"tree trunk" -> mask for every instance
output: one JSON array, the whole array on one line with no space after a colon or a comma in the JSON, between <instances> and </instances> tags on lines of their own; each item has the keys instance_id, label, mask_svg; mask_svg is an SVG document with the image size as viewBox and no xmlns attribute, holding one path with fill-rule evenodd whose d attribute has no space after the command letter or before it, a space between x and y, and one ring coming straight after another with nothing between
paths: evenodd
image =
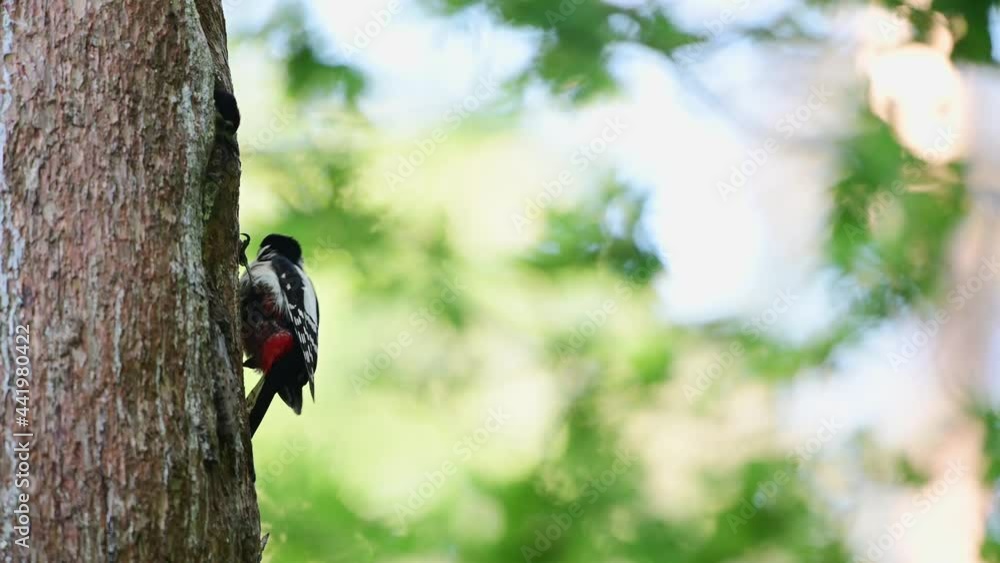
<instances>
[{"instance_id":1,"label":"tree trunk","mask_svg":"<svg viewBox=\"0 0 1000 563\"><path fill-rule=\"evenodd\" d=\"M236 299L239 159L234 145L217 136L213 92L216 85L231 92L221 0L0 0L0 351L0 420L5 438L0 460L0 559L7 561L258 561L260 553L260 527L245 414ZM31 526L27 542L20 526L26 509Z\"/></svg>"}]
</instances>

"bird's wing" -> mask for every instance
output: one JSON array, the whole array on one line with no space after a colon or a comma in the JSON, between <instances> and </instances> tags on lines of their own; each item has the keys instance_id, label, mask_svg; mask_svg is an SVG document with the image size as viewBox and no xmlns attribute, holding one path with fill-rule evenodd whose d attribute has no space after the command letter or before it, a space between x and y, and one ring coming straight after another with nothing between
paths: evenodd
<instances>
[{"instance_id":1,"label":"bird's wing","mask_svg":"<svg viewBox=\"0 0 1000 563\"><path fill-rule=\"evenodd\" d=\"M308 277L298 266L283 258L271 260L283 298L287 320L292 327L307 370L311 396L314 398L314 374L318 359L318 303L314 289Z\"/></svg>"}]
</instances>

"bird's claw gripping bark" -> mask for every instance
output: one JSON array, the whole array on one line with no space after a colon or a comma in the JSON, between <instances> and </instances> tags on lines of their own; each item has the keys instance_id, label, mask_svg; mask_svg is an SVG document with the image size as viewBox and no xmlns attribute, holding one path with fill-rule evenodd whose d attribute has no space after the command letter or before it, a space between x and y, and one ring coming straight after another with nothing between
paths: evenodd
<instances>
[{"instance_id":1,"label":"bird's claw gripping bark","mask_svg":"<svg viewBox=\"0 0 1000 563\"><path fill-rule=\"evenodd\" d=\"M241 233L241 238L243 239L241 243L240 252L238 258L241 265L249 272L249 265L247 256L246 251L249 246L251 239L250 235L245 233Z\"/></svg>"}]
</instances>

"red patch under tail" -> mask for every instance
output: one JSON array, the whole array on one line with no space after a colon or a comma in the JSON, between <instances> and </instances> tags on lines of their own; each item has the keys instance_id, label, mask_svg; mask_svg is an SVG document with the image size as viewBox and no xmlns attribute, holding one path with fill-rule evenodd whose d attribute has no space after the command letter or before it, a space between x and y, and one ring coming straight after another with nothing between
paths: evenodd
<instances>
[{"instance_id":1,"label":"red patch under tail","mask_svg":"<svg viewBox=\"0 0 1000 563\"><path fill-rule=\"evenodd\" d=\"M272 336L265 341L261 349L260 358L260 367L265 374L269 373L274 363L283 356L292 350L294 346L294 339L291 333L287 332L282 332Z\"/></svg>"}]
</instances>

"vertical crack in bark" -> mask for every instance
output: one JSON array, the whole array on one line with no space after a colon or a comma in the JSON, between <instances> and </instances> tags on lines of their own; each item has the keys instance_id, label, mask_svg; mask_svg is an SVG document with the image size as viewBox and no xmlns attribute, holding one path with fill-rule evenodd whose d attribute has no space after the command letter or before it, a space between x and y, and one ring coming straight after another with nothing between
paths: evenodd
<instances>
[{"instance_id":1,"label":"vertical crack in bark","mask_svg":"<svg viewBox=\"0 0 1000 563\"><path fill-rule=\"evenodd\" d=\"M192 256L197 253L200 274L199 288L203 293L200 302L208 305L199 333L204 340L204 350L214 352L205 362L212 377L206 393L198 398L210 398L210 404L198 404L197 413L214 413L214 417L198 419L194 427L197 432L201 458L210 479L245 483L252 468L243 414L243 389L239 346L236 327L239 322L235 291L236 253L238 241L238 192L240 168L238 154L221 141L216 128L213 92L218 85L231 92L222 8L215 2L187 0L188 13L192 15L189 28L198 63L205 74L198 76L196 101L205 102L199 117L206 117L207 129L196 132L205 152L198 155L198 162L204 165L190 172L198 174L191 184L200 188L195 196L185 202L185 210L199 215L188 219L199 224L201 231L191 243L197 242L197 250L190 248ZM260 529L253 486L241 496L252 499L253 543L257 543ZM220 468L230 469L226 474L219 474Z\"/></svg>"},{"instance_id":2,"label":"vertical crack in bark","mask_svg":"<svg viewBox=\"0 0 1000 563\"><path fill-rule=\"evenodd\" d=\"M236 302L235 287L232 283L236 269L228 266L234 263L238 247L238 202L240 167L238 145L217 130L204 180L203 209L208 227L202 252L208 274L212 325L212 335L221 359L220 372L228 377L217 378L214 393L216 413L216 438L223 443L236 444L236 455L246 461L247 468L252 471L249 441L245 441L244 392L242 377L242 354L238 337L240 320ZM208 47L215 68L214 87L229 92L233 91L228 69L228 55L224 17L218 4L209 0L195 0L202 32L209 38Z\"/></svg>"}]
</instances>

